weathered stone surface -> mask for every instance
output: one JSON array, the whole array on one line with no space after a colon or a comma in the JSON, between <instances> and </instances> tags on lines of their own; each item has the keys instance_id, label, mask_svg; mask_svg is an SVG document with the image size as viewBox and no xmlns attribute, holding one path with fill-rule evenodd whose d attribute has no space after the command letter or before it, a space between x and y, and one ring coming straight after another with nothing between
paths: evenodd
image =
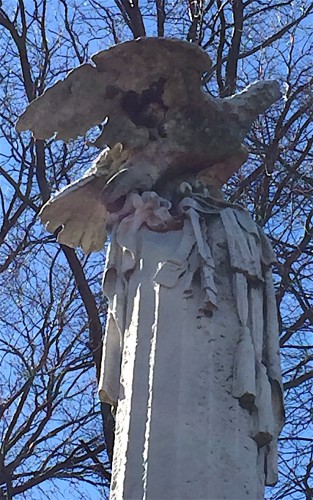
<instances>
[{"instance_id":1,"label":"weathered stone surface","mask_svg":"<svg viewBox=\"0 0 313 500\"><path fill-rule=\"evenodd\" d=\"M123 172L114 177L103 192L103 202L108 205L134 189L149 190L165 178L178 176L187 171L197 172L225 161L234 156L245 161L245 155L240 154L242 142L254 119L281 96L277 82L265 81L254 84L238 95L223 99L215 99L202 90L201 77L211 66L210 58L202 49L189 43L170 39L144 38L117 45L92 57L94 65L86 64L73 70L64 80L57 83L31 104L17 122L18 131L30 129L37 138L44 139L56 133L56 138L67 141L85 133L90 127L99 124L108 116L108 123L104 126L102 134L95 143L98 147L111 146L120 141L129 153ZM241 163L229 162L226 170L218 169L217 182L224 183Z\"/></svg>"},{"instance_id":2,"label":"weathered stone surface","mask_svg":"<svg viewBox=\"0 0 313 500\"><path fill-rule=\"evenodd\" d=\"M254 119L280 96L277 82L257 82L238 95L225 99L214 99L201 89L201 75L210 69L210 59L199 47L182 41L151 38L127 42L95 55L92 62L74 70L30 105L17 124L18 130L31 129L38 138L44 139L56 133L56 138L68 140L82 134L108 117L108 121L96 143L98 147L112 146L100 154L83 178L60 192L43 207L40 217L50 232L58 231L58 241L74 247L80 245L86 253L100 249L106 236L105 222L113 234L104 281L104 290L110 301L99 390L101 399L117 406L116 434L111 500L176 500L187 499L208 500L262 500L265 484L274 484L277 479L277 438L284 422L275 297L270 268L275 258L268 240L243 208L224 203L218 188L246 161L247 153L241 143Z\"/></svg>"},{"instance_id":3,"label":"weathered stone surface","mask_svg":"<svg viewBox=\"0 0 313 500\"><path fill-rule=\"evenodd\" d=\"M147 38L124 43L92 56L92 64L85 64L73 70L67 77L50 88L40 97L30 104L17 123L17 130L31 129L38 139L48 138L55 133L57 139L69 140L84 134L91 126L101 123L107 115L109 119L96 143L99 147L112 146L103 151L82 179L65 188L45 205L40 214L42 221L51 233L62 227L57 240L72 247L81 246L87 253L101 249L106 237L104 226L108 211L117 210L119 200L133 190L142 191L156 189L160 194L172 179L177 183L198 176L202 183L220 187L247 159L247 152L241 143L253 120L280 96L278 84L274 82L258 82L238 95L225 99L215 99L202 91L201 76L212 67L210 58L202 49L186 42L176 40Z\"/></svg>"},{"instance_id":4,"label":"weathered stone surface","mask_svg":"<svg viewBox=\"0 0 313 500\"><path fill-rule=\"evenodd\" d=\"M263 234L246 211L208 197L192 197L181 200L180 207L186 216L183 228L160 235L144 226L140 204L127 209L127 223L116 218L104 280L104 291L110 300L99 396L105 401L118 403L111 500L176 500L187 499L208 500L260 500L264 498L264 483L273 484L277 479L276 440L283 423L282 391L278 351L277 320L269 265L274 259ZM241 262L242 249L252 235L255 239L255 249ZM266 322L256 317L258 307L265 313ZM227 221L233 217L235 221L230 237ZM260 271L263 254L269 263ZM149 203L152 193L145 193L145 203ZM149 219L154 220L150 210Z\"/></svg>"}]
</instances>

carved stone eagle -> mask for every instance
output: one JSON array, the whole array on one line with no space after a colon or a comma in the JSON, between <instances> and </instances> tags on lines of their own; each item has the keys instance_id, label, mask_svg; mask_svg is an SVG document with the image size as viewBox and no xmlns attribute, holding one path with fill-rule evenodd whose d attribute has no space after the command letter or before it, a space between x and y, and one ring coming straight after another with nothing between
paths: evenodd
<instances>
[{"instance_id":1,"label":"carved stone eagle","mask_svg":"<svg viewBox=\"0 0 313 500\"><path fill-rule=\"evenodd\" d=\"M240 93L229 98L215 98L203 91L202 77L210 71L211 61L208 55L196 45L174 39L142 38L120 44L94 55L91 63L84 64L70 72L64 80L58 82L37 99L31 103L19 119L16 127L18 131L30 129L38 140L54 137L66 141L84 135L88 129L108 119L94 145L103 150L83 177L61 191L42 208L40 216L47 229L52 233L61 226L62 230L58 235L58 241L73 247L81 246L86 253L101 249L106 238L105 223L108 213L119 209L126 196L134 190L140 192L153 190L162 191L167 184L201 176L202 181L221 186L246 160L247 152L241 144L254 119L281 96L277 82L269 81L255 83Z\"/></svg>"}]
</instances>

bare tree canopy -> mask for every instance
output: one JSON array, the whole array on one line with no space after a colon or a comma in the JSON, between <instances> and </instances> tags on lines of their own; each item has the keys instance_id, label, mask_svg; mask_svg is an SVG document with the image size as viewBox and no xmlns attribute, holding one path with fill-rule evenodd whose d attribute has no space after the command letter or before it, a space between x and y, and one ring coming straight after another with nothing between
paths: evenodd
<instances>
[{"instance_id":1,"label":"bare tree canopy","mask_svg":"<svg viewBox=\"0 0 313 500\"><path fill-rule=\"evenodd\" d=\"M259 79L278 79L285 96L258 119L246 141L249 159L224 187L226 199L247 207L269 236L278 257L274 270L277 303L280 311L281 339L287 419L280 441L280 483L267 494L270 499L311 499L313 495L312 414L313 345L312 338L312 229L313 95L312 91L313 5L311 1L219 0L130 0L27 0L0 1L0 172L1 178L0 281L0 358L1 362L0 385L0 498L40 499L52 494L57 498L105 498L110 482L111 431L112 421L109 408L98 403L97 384L107 304L100 289L105 253L87 257L61 244L38 223L38 213L51 194L81 176L100 151L90 143L105 127L105 121L87 132L86 136L66 144L60 141L36 140L27 132L15 131L16 120L29 103L78 65L89 61L92 54L120 42L142 36L173 37L201 45L214 62L203 78L204 90L215 96L227 97Z\"/></svg>"}]
</instances>

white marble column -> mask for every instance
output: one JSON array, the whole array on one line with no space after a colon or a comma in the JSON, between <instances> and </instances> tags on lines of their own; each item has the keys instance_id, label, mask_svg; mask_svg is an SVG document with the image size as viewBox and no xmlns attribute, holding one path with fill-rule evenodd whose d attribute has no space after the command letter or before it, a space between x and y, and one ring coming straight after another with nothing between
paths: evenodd
<instances>
[{"instance_id":1,"label":"white marble column","mask_svg":"<svg viewBox=\"0 0 313 500\"><path fill-rule=\"evenodd\" d=\"M104 401L118 402L111 493L111 500L176 500L263 499L265 482L274 483L276 478L275 454L276 448L275 438L279 432L282 420L279 365L277 355L277 331L270 333L275 335L274 350L269 356L268 349L273 347L266 337L275 324L276 311L270 311L265 300L275 300L264 276L272 258L265 239L262 243L257 227L244 211L227 208L220 213L204 214L187 206L184 229L160 233L134 223L136 216L115 226L104 282L104 290L111 300L105 342L100 396ZM252 238L256 243L252 253L244 255L240 270L237 266L244 246ZM232 242L226 235L225 225L234 223ZM263 311L268 311L268 319L263 320ZM259 306L262 311L261 316L255 311Z\"/></svg>"}]
</instances>

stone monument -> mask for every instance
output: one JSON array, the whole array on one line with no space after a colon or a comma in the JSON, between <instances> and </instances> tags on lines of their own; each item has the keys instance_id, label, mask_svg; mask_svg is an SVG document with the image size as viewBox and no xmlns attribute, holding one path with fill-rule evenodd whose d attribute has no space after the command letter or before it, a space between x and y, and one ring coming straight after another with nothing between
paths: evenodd
<instances>
[{"instance_id":1,"label":"stone monument","mask_svg":"<svg viewBox=\"0 0 313 500\"><path fill-rule=\"evenodd\" d=\"M103 150L83 177L58 193L42 208L40 216L48 231L57 233L58 241L72 247L80 246L87 253L102 249L108 230L111 238L103 284L109 303L99 390L100 399L116 407L116 427L111 492L111 500L220 500L264 499L264 486L277 482L277 439L283 424L283 403L279 354L277 313L270 267L275 260L269 241L244 208L225 202L219 189L248 157L242 142L254 119L280 97L278 83L270 81L258 82L231 98L216 99L202 90L202 76L210 70L211 62L207 54L197 46L173 39L142 38L115 46L92 57L92 63L80 66L29 105L17 124L17 130L31 129L38 140L54 136L65 141L84 135L90 127L106 122L94 145Z\"/></svg>"}]
</instances>

